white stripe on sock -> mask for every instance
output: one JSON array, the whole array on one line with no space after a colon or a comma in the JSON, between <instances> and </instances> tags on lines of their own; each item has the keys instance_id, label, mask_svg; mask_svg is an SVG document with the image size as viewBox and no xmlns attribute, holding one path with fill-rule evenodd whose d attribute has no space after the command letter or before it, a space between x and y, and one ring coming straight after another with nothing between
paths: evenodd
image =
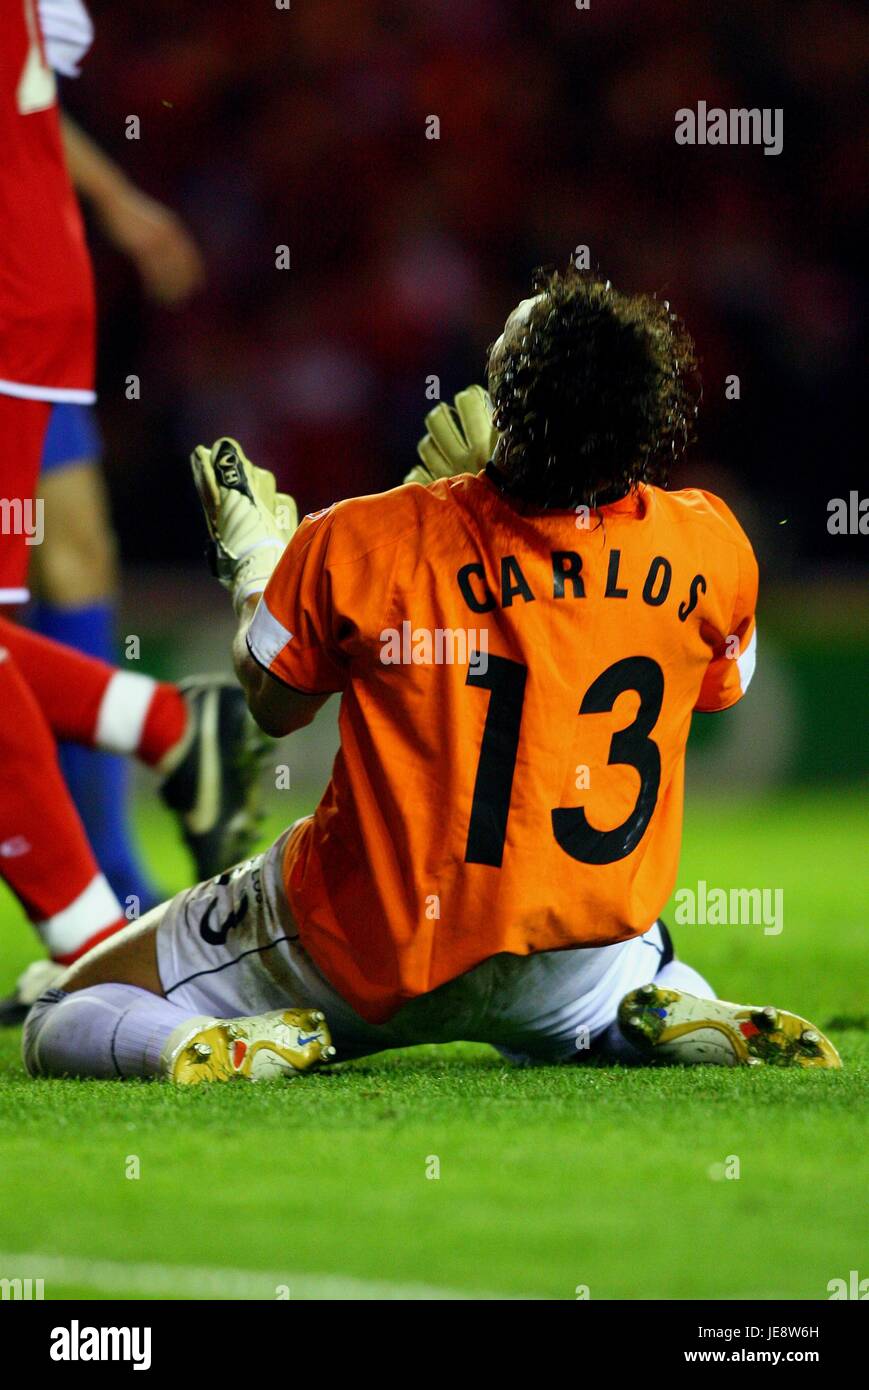
<instances>
[{"instance_id":1,"label":"white stripe on sock","mask_svg":"<svg viewBox=\"0 0 869 1390\"><path fill-rule=\"evenodd\" d=\"M134 753L138 748L146 718L157 684L152 678L119 670L111 678L105 690L100 706L95 734L95 745L105 751L122 754Z\"/></svg>"},{"instance_id":2,"label":"white stripe on sock","mask_svg":"<svg viewBox=\"0 0 869 1390\"><path fill-rule=\"evenodd\" d=\"M55 957L64 957L76 952L83 943L124 916L118 900L104 875L99 872L79 896L63 910L49 918L35 924L37 932L51 955Z\"/></svg>"}]
</instances>

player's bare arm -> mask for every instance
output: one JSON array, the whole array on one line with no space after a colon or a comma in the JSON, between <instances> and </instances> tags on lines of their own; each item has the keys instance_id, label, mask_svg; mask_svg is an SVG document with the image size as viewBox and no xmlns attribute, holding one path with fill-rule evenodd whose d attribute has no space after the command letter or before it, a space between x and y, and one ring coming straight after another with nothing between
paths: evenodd
<instances>
[{"instance_id":1,"label":"player's bare arm","mask_svg":"<svg viewBox=\"0 0 869 1390\"><path fill-rule=\"evenodd\" d=\"M79 195L91 205L107 235L117 248L132 260L147 292L153 299L170 306L181 305L200 289L204 280L204 264L199 247L181 218L170 208L143 192L73 119L63 112L61 126L64 149L71 178Z\"/></svg>"},{"instance_id":2,"label":"player's bare arm","mask_svg":"<svg viewBox=\"0 0 869 1390\"><path fill-rule=\"evenodd\" d=\"M258 595L252 595L244 601L233 646L233 661L236 674L245 696L251 714L264 733L276 738L282 737L310 724L330 695L311 695L293 689L277 679L261 666L252 655L247 640L248 630L260 601Z\"/></svg>"}]
</instances>

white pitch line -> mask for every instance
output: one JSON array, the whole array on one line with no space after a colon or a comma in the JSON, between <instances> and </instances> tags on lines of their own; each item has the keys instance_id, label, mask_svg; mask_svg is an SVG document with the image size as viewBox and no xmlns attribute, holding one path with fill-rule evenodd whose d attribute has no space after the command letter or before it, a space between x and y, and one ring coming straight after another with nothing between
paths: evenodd
<instances>
[{"instance_id":1,"label":"white pitch line","mask_svg":"<svg viewBox=\"0 0 869 1390\"><path fill-rule=\"evenodd\" d=\"M122 1294L203 1300L215 1299L272 1301L281 1296L296 1301L511 1301L513 1296L475 1290L460 1290L414 1283L398 1283L347 1276L223 1268L120 1262L26 1252L0 1254L0 1280L43 1279L47 1298L53 1297L51 1286L67 1287L72 1285L101 1290L110 1297Z\"/></svg>"}]
</instances>

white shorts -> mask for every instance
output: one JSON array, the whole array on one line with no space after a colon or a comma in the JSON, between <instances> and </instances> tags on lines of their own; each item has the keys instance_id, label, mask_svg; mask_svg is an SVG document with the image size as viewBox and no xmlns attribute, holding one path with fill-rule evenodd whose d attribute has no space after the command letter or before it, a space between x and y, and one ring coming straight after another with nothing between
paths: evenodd
<instances>
[{"instance_id":1,"label":"white shorts","mask_svg":"<svg viewBox=\"0 0 869 1390\"><path fill-rule=\"evenodd\" d=\"M166 904L157 931L158 968L167 999L191 1014L229 1018L294 1007L315 1007L324 1011L340 1061L391 1048L454 1041L486 1041L514 1059L549 1063L580 1060L592 1041L613 1022L623 994L653 979L668 954L668 941L657 922L644 935L616 945L539 953L524 957L503 953L490 958L465 974L406 1004L387 1024L373 1025L362 1019L327 980L303 947L283 886L281 866L288 830L264 853L178 895Z\"/></svg>"}]
</instances>

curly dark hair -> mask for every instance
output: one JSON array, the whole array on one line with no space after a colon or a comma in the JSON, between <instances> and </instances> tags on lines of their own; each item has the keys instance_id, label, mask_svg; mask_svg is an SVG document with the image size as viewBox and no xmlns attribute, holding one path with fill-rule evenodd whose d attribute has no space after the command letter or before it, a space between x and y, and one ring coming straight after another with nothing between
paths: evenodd
<instances>
[{"instance_id":1,"label":"curly dark hair","mask_svg":"<svg viewBox=\"0 0 869 1390\"><path fill-rule=\"evenodd\" d=\"M666 483L668 468L690 444L701 395L693 343L682 321L671 312L667 300L622 294L597 275L571 268L566 272L539 270L534 275L534 292L542 296L532 307L528 320L509 335L495 357L489 354L489 388L494 408L494 423L502 436L494 460L496 474L507 492L532 505L548 508L596 504L621 497L644 481Z\"/></svg>"}]
</instances>

